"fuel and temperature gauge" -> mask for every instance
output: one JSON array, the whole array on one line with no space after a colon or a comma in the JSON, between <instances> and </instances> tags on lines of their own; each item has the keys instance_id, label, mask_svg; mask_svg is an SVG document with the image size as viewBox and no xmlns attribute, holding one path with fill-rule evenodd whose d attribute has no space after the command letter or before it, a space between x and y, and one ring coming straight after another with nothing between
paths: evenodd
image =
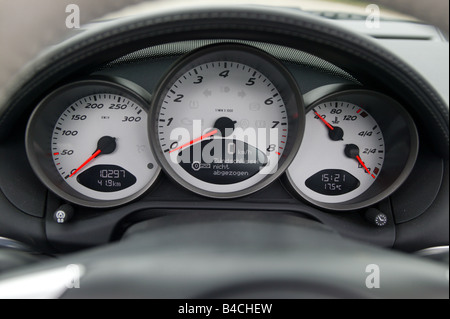
<instances>
[{"instance_id":1,"label":"fuel and temperature gauge","mask_svg":"<svg viewBox=\"0 0 450 319\"><path fill-rule=\"evenodd\" d=\"M417 135L412 121L399 104L385 96L373 92L361 91L345 92L332 95L314 103L309 107L306 117L305 135L298 153L288 170L287 175L291 184L301 197L319 206L335 210L356 209L375 203L391 193L406 177L414 163L417 150Z\"/></svg>"},{"instance_id":2,"label":"fuel and temperature gauge","mask_svg":"<svg viewBox=\"0 0 450 319\"><path fill-rule=\"evenodd\" d=\"M305 181L300 185L300 189L305 195L325 203L335 203L349 200L361 194L370 187L377 178L383 166L385 148L383 135L379 126L372 116L360 106L340 101L332 101L317 105L307 114L306 135L299 152L300 156L294 163L303 169L291 172L297 179Z\"/></svg>"}]
</instances>

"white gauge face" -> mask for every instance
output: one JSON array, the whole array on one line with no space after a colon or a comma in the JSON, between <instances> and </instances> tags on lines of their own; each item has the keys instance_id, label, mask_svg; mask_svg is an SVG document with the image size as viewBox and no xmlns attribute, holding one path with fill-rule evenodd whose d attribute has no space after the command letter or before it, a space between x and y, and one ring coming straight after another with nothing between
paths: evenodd
<instances>
[{"instance_id":1,"label":"white gauge face","mask_svg":"<svg viewBox=\"0 0 450 319\"><path fill-rule=\"evenodd\" d=\"M121 199L129 197L147 188L159 170L150 148L147 131L147 113L142 107L129 99L115 94L106 93L87 96L75 102L66 109L59 118L54 128L52 136L52 155L54 164L61 177L74 190L92 199L104 201Z\"/></svg>"},{"instance_id":2,"label":"white gauge face","mask_svg":"<svg viewBox=\"0 0 450 319\"><path fill-rule=\"evenodd\" d=\"M177 78L164 96L157 117L157 135L163 155L175 174L180 178L196 188L216 193L227 193L241 191L256 184L277 170L279 159L283 156L288 138L288 116L285 104L277 88L264 74L245 64L227 61L215 61L201 64L189 70Z\"/></svg>"},{"instance_id":3,"label":"white gauge face","mask_svg":"<svg viewBox=\"0 0 450 319\"><path fill-rule=\"evenodd\" d=\"M288 171L289 178L301 195L306 199L319 203L342 203L352 200L365 192L377 179L383 167L385 147L382 131L372 116L364 109L356 105L339 101L334 101L316 105L306 116L305 136L299 151Z\"/></svg>"}]
</instances>

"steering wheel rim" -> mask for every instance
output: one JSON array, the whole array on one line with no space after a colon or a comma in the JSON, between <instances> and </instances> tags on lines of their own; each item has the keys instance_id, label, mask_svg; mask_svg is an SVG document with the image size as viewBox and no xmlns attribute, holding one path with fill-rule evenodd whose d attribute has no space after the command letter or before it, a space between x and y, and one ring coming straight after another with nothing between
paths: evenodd
<instances>
[{"instance_id":1,"label":"steering wheel rim","mask_svg":"<svg viewBox=\"0 0 450 319\"><path fill-rule=\"evenodd\" d=\"M432 87L419 74L397 57L380 46L368 37L359 35L331 24L319 18L300 12L262 7L246 7L232 8L226 7L196 7L184 9L173 8L141 16L127 18L114 23L106 23L75 36L42 55L25 69L12 85L13 89L0 102L0 139L5 138L8 131L22 114L30 108L30 101L36 102L36 96L41 97L42 93L74 73L81 72L87 68L109 61L136 50L163 43L207 38L253 40L283 45L302 50L341 66L345 65L345 70L351 74L358 74L365 84L376 88L381 83L389 83L384 89L396 88L392 93L402 102L406 100L411 112L417 116L433 137L430 142L435 143L436 149L443 157L448 158L449 148L449 111L445 103Z\"/></svg>"},{"instance_id":2,"label":"steering wheel rim","mask_svg":"<svg viewBox=\"0 0 450 319\"><path fill-rule=\"evenodd\" d=\"M253 214L205 212L193 215L183 214L161 217L135 225L120 242L63 257L57 260L23 268L15 272L0 276L0 297L17 298L117 299L131 298L136 299L215 299L242 298L246 299L377 298L448 298L448 281L444 278L449 269L443 264L404 254L394 252L344 239L317 222L283 214Z\"/></svg>"}]
</instances>

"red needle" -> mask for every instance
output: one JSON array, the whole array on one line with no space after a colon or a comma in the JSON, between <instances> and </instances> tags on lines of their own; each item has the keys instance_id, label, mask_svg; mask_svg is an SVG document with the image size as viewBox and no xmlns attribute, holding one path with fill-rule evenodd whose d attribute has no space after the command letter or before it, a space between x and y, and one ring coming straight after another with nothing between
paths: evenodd
<instances>
[{"instance_id":1,"label":"red needle","mask_svg":"<svg viewBox=\"0 0 450 319\"><path fill-rule=\"evenodd\" d=\"M178 150L182 149L206 138L216 134L218 133L218 130L216 129L204 135L189 142L170 151L168 152L171 153Z\"/></svg>"},{"instance_id":2,"label":"red needle","mask_svg":"<svg viewBox=\"0 0 450 319\"><path fill-rule=\"evenodd\" d=\"M369 170L366 166L358 154L356 157L356 158L360 164L361 164L368 174L372 176L374 178L376 177L372 174L371 174Z\"/></svg>"},{"instance_id":3,"label":"red needle","mask_svg":"<svg viewBox=\"0 0 450 319\"><path fill-rule=\"evenodd\" d=\"M85 166L94 159L103 151L100 150L98 150L90 157L77 169L69 176L69 178L73 176Z\"/></svg>"},{"instance_id":4,"label":"red needle","mask_svg":"<svg viewBox=\"0 0 450 319\"><path fill-rule=\"evenodd\" d=\"M327 126L330 130L334 130L334 127L327 122L318 112L314 111L314 112Z\"/></svg>"}]
</instances>

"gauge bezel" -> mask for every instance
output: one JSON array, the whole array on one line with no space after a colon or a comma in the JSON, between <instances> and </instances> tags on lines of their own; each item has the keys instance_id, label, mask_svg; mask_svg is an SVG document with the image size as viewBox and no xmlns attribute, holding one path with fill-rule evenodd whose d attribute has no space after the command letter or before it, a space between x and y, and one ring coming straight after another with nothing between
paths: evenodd
<instances>
[{"instance_id":1,"label":"gauge bezel","mask_svg":"<svg viewBox=\"0 0 450 319\"><path fill-rule=\"evenodd\" d=\"M140 190L127 197L115 200L101 200L89 197L76 191L68 185L57 171L52 158L51 144L52 134L56 122L69 105L85 96L101 93L107 93L119 95L134 101L143 108L145 112L149 113L149 106L151 102L151 95L144 89L133 82L122 78L109 76L91 76L67 84L58 88L45 97L34 110L28 122L25 137L26 152L31 166L37 176L46 187L56 195L69 202L82 206L94 208L110 208L125 204L138 198L148 191L158 178L161 170L159 166L155 165L155 173L151 180Z\"/></svg>"},{"instance_id":2,"label":"gauge bezel","mask_svg":"<svg viewBox=\"0 0 450 319\"><path fill-rule=\"evenodd\" d=\"M267 53L259 49L247 45L234 43L219 43L197 49L180 58L161 80L154 94L149 119L149 135L154 154L162 169L172 180L192 192L209 198L228 199L242 197L260 190L276 180L289 166L300 146L304 132L305 111L304 102L296 81L283 64ZM279 163L277 171L251 186L241 190L226 192L214 192L194 186L177 174L165 157L158 136L158 115L164 99L167 93L175 82L185 73L201 64L216 61L223 61L241 63L251 67L263 74L276 86L284 102L288 116L288 125L289 129L288 138L283 156Z\"/></svg>"},{"instance_id":3,"label":"gauge bezel","mask_svg":"<svg viewBox=\"0 0 450 319\"><path fill-rule=\"evenodd\" d=\"M362 209L377 203L388 197L400 187L408 177L413 169L419 152L419 135L413 119L401 104L390 97L378 92L353 86L338 86L330 85L313 90L305 95L305 100L310 102L306 110L307 114L318 105L333 101L340 101L362 106L374 118L380 127L384 137L385 151L384 164L376 180L365 192L350 200L338 203L325 203L314 199L304 194L297 186L288 168L286 174L288 186L302 199L318 207L334 211L348 211ZM396 125L391 121L385 119L392 116L396 116ZM397 135L387 134L395 126ZM407 149L406 153L397 151ZM312 102L319 95L323 96Z\"/></svg>"}]
</instances>

